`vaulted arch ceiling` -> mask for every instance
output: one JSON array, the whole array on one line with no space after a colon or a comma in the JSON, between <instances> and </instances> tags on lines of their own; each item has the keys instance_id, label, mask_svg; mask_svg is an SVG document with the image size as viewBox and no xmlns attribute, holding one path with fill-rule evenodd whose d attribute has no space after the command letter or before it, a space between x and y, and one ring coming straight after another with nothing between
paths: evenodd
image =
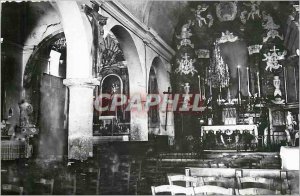
<instances>
[{"instance_id":1,"label":"vaulted arch ceiling","mask_svg":"<svg viewBox=\"0 0 300 196\"><path fill-rule=\"evenodd\" d=\"M158 34L165 42L171 46L172 44L174 32L178 22L179 18L185 10L188 3L187 1L161 1L145 0L141 1L131 0L119 0L119 2L123 4L130 12L142 22L148 26L154 29Z\"/></svg>"}]
</instances>

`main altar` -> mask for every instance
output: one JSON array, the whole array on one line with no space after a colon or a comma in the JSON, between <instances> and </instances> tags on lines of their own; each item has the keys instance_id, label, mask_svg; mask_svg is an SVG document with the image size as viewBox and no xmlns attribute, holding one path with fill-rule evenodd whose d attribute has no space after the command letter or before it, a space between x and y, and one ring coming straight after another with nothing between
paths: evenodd
<instances>
[{"instance_id":1,"label":"main altar","mask_svg":"<svg viewBox=\"0 0 300 196\"><path fill-rule=\"evenodd\" d=\"M258 142L258 130L257 125L217 125L213 126L201 126L201 137L204 142L205 149L211 149L215 150L219 149L234 150L240 151L241 150L253 150L257 148Z\"/></svg>"},{"instance_id":2,"label":"main altar","mask_svg":"<svg viewBox=\"0 0 300 196\"><path fill-rule=\"evenodd\" d=\"M181 23L176 35L177 41L177 49L171 75L173 93L184 94L183 105L194 107L193 101L188 94L199 94L201 100L199 105L203 108L200 112L191 110L185 113L175 114L175 135L179 141L186 139L185 144L190 145L192 140L199 140L204 150L268 151L279 151L280 147L286 145L295 146L299 130L299 103L298 90L299 76L295 73L299 72L298 60L299 56L299 49L289 47L283 35L280 22L276 20L266 7L261 6L259 2L254 2L250 5L246 3L228 2L220 2L215 5L200 3L187 14L187 19ZM294 7L296 12L298 7Z\"/></svg>"}]
</instances>

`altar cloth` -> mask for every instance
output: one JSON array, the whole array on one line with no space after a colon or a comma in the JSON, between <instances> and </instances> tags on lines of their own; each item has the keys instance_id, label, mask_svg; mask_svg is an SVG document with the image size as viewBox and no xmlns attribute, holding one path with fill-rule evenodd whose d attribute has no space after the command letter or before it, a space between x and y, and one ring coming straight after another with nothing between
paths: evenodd
<instances>
[{"instance_id":1,"label":"altar cloth","mask_svg":"<svg viewBox=\"0 0 300 196\"><path fill-rule=\"evenodd\" d=\"M280 154L282 162L282 164L281 168L284 170L299 170L299 147L282 146L280 149Z\"/></svg>"}]
</instances>

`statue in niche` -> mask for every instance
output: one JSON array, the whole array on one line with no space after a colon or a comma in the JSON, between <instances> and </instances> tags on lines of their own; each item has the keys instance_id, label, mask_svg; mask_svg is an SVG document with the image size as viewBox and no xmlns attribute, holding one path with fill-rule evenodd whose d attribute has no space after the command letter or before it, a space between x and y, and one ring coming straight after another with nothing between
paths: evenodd
<instances>
[{"instance_id":1,"label":"statue in niche","mask_svg":"<svg viewBox=\"0 0 300 196\"><path fill-rule=\"evenodd\" d=\"M93 72L96 77L98 76L100 70L101 64L102 54L105 48L103 42L103 37L104 33L103 26L106 25L107 17L102 16L98 13L99 9L99 5L96 2L92 1L92 8L84 4L83 7L84 12L85 12L89 19L92 27L93 37L92 53L93 57Z\"/></svg>"}]
</instances>

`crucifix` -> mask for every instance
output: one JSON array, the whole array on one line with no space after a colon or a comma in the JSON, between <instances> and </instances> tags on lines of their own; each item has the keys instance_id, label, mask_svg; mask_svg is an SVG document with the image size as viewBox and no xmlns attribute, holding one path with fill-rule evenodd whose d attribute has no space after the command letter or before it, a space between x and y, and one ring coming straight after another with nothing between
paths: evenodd
<instances>
[{"instance_id":1,"label":"crucifix","mask_svg":"<svg viewBox=\"0 0 300 196\"><path fill-rule=\"evenodd\" d=\"M97 2L91 0L92 4L92 8L84 4L82 7L84 12L85 12L89 19L92 27L93 39L92 51L93 59L93 71L96 77L98 77L98 74L100 70L103 50L105 49L103 41L103 37L104 33L103 26L106 25L107 19L107 17L103 16L97 12L99 11L99 6Z\"/></svg>"},{"instance_id":2,"label":"crucifix","mask_svg":"<svg viewBox=\"0 0 300 196\"><path fill-rule=\"evenodd\" d=\"M171 89L172 88L168 87L168 91L167 92L165 91L164 90L163 94L167 94L168 95L167 98L166 110L165 123L165 131L167 131L167 123L168 109L168 105L169 95L172 94Z\"/></svg>"}]
</instances>

